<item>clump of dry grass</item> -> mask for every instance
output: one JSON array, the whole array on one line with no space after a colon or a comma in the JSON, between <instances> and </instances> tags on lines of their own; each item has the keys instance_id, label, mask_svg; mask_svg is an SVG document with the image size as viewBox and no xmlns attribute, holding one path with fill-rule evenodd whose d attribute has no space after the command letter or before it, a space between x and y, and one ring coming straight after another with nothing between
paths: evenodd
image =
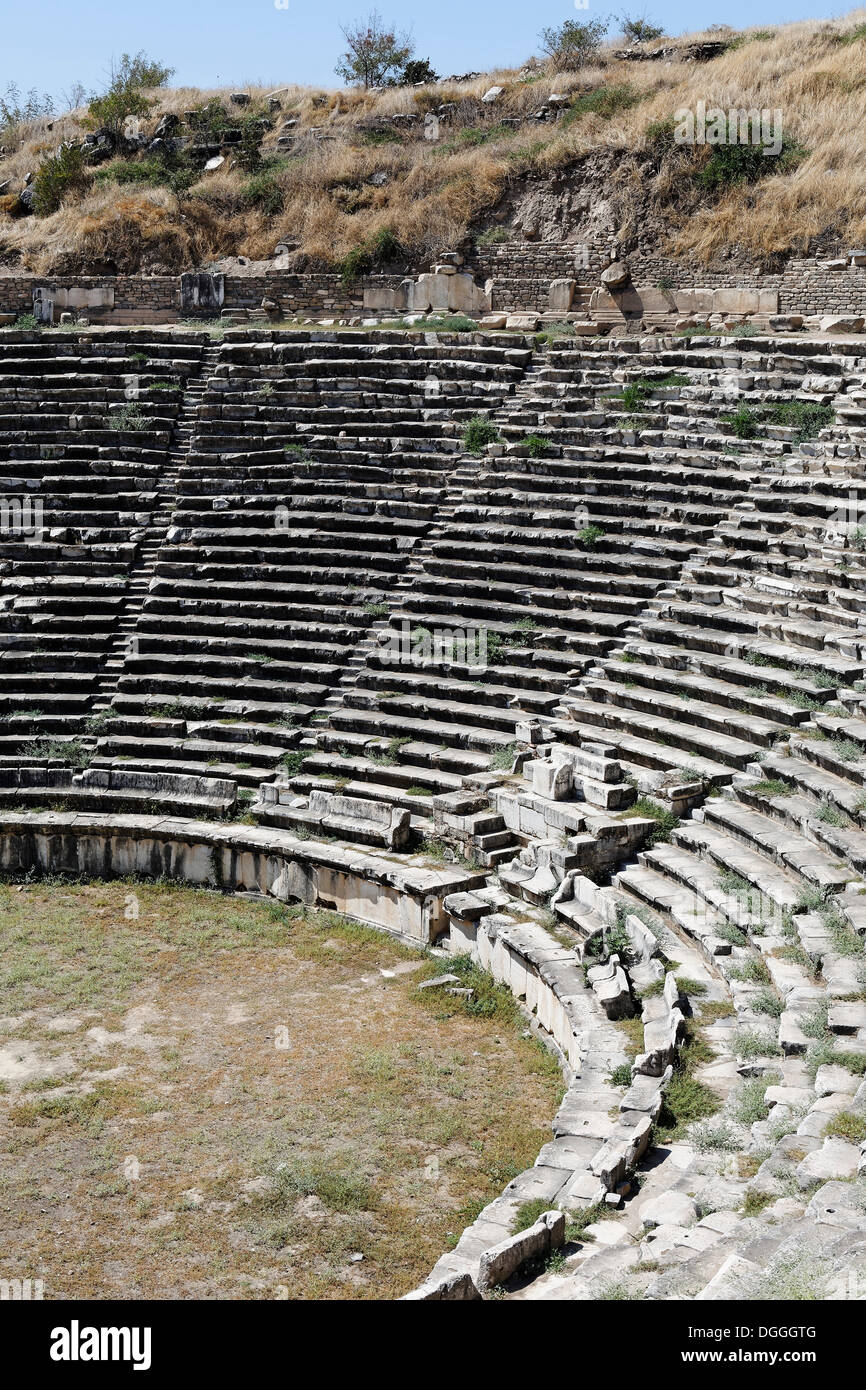
<instances>
[{"instance_id":1,"label":"clump of dry grass","mask_svg":"<svg viewBox=\"0 0 866 1390\"><path fill-rule=\"evenodd\" d=\"M674 51L668 62L618 60L612 44L581 72L551 74L542 68L488 72L468 83L372 91L328 91L292 85L277 90L285 115L297 118L295 147L285 159L278 149L276 126L262 147L278 192L267 210L250 202L247 174L229 160L218 173L205 175L181 202L163 188L137 188L135 195L105 181L45 219L15 217L14 199L0 204L0 249L19 253L23 265L40 273L79 270L98 262L121 271L158 264L173 272L221 256L270 257L277 241L289 240L315 262L332 265L385 228L416 258L431 257L460 242L530 175L572 171L575 181L597 181L599 199L614 195L625 235L646 225L649 208L667 253L709 262L731 246L763 259L806 251L821 238L856 244L866 236L866 9L832 22L804 21L767 30L717 30L665 42ZM652 131L682 107L694 109L699 100L711 107L781 110L784 135L802 151L799 163L762 179L709 195L694 179L709 150L659 145ZM43 118L20 130L21 145L1 166L14 185L60 140L81 135L83 110L59 117L50 133ZM227 102L224 89L156 91L152 126L168 111L180 115L214 97ZM448 102L455 107L437 145L423 140L423 119L406 129L388 125L395 113L422 115ZM538 125L531 117L554 91L572 97L573 109L559 122ZM690 44L721 35L730 47L710 62L687 61ZM493 82L505 90L499 102L484 106L479 99ZM268 89L249 88L252 99L264 103ZM515 129L501 125L506 117L526 121Z\"/></svg>"}]
</instances>

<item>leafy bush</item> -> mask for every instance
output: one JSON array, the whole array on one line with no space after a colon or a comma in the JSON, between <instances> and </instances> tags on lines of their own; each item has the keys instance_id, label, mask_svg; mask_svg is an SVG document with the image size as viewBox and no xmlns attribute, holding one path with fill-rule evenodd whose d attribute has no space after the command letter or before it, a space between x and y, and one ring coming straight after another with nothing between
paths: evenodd
<instances>
[{"instance_id":1,"label":"leafy bush","mask_svg":"<svg viewBox=\"0 0 866 1390\"><path fill-rule=\"evenodd\" d=\"M558 28L546 27L540 35L540 47L555 71L576 70L590 62L597 54L608 28L608 22L599 19L583 22L569 19Z\"/></svg>"},{"instance_id":2,"label":"leafy bush","mask_svg":"<svg viewBox=\"0 0 866 1390\"><path fill-rule=\"evenodd\" d=\"M516 756L519 749L516 743L498 749L491 757L489 766L491 771L511 771Z\"/></svg>"},{"instance_id":3,"label":"leafy bush","mask_svg":"<svg viewBox=\"0 0 866 1390\"><path fill-rule=\"evenodd\" d=\"M632 17L626 13L620 16L620 23L623 36L629 43L638 44L654 41L664 34L664 28L655 24L645 16Z\"/></svg>"},{"instance_id":4,"label":"leafy bush","mask_svg":"<svg viewBox=\"0 0 866 1390\"><path fill-rule=\"evenodd\" d=\"M589 550L593 550L605 536L603 529L595 525L591 524L577 532L577 537L578 541L582 547Z\"/></svg>"},{"instance_id":5,"label":"leafy bush","mask_svg":"<svg viewBox=\"0 0 866 1390\"><path fill-rule=\"evenodd\" d=\"M33 209L38 216L48 216L59 208L69 193L82 193L89 185L92 177L85 166L83 149L70 145L62 145L56 154L43 162L38 169L33 181Z\"/></svg>"},{"instance_id":6,"label":"leafy bush","mask_svg":"<svg viewBox=\"0 0 866 1390\"><path fill-rule=\"evenodd\" d=\"M260 209L267 217L276 217L283 209L285 198L284 190L278 181L275 168L271 166L262 168L249 179L243 188L242 195L246 203Z\"/></svg>"},{"instance_id":7,"label":"leafy bush","mask_svg":"<svg viewBox=\"0 0 866 1390\"><path fill-rule=\"evenodd\" d=\"M509 231L505 227L500 225L486 229L476 237L476 246L487 246L501 244L507 242L511 239Z\"/></svg>"},{"instance_id":8,"label":"leafy bush","mask_svg":"<svg viewBox=\"0 0 866 1390\"><path fill-rule=\"evenodd\" d=\"M468 422L463 435L463 443L468 452L476 455L481 454L486 446L499 440L499 431L495 424L485 416L477 415Z\"/></svg>"},{"instance_id":9,"label":"leafy bush","mask_svg":"<svg viewBox=\"0 0 866 1390\"><path fill-rule=\"evenodd\" d=\"M435 84L439 79L428 59L411 59L406 62L399 79L399 85Z\"/></svg>"},{"instance_id":10,"label":"leafy bush","mask_svg":"<svg viewBox=\"0 0 866 1390\"><path fill-rule=\"evenodd\" d=\"M722 423L726 424L737 438L746 439L754 438L759 433L759 419L753 410L745 405L740 405L735 413L720 416Z\"/></svg>"},{"instance_id":11,"label":"leafy bush","mask_svg":"<svg viewBox=\"0 0 866 1390\"><path fill-rule=\"evenodd\" d=\"M542 456L545 450L551 446L551 441L548 437L535 434L529 434L523 439L523 444L527 447L530 457L534 458L538 458Z\"/></svg>"},{"instance_id":12,"label":"leafy bush","mask_svg":"<svg viewBox=\"0 0 866 1390\"><path fill-rule=\"evenodd\" d=\"M124 432L136 432L144 430L148 427L148 417L142 413L140 407L134 402L130 402L109 415L107 423L109 429Z\"/></svg>"},{"instance_id":13,"label":"leafy bush","mask_svg":"<svg viewBox=\"0 0 866 1390\"><path fill-rule=\"evenodd\" d=\"M341 273L344 285L350 286L363 276L370 273L378 266L399 257L403 252L403 248L390 228L382 228L346 256L341 264Z\"/></svg>"},{"instance_id":14,"label":"leafy bush","mask_svg":"<svg viewBox=\"0 0 866 1390\"><path fill-rule=\"evenodd\" d=\"M740 143L738 137L739 133L736 118L732 126L728 117L729 128L726 132L727 138L733 143L722 143L712 146L710 154L697 171L697 183L709 192L717 192L742 183L754 184L767 174L790 170L804 158L806 152L783 137L779 154L774 157L767 156L764 152L765 148L762 144Z\"/></svg>"},{"instance_id":15,"label":"leafy bush","mask_svg":"<svg viewBox=\"0 0 866 1390\"><path fill-rule=\"evenodd\" d=\"M140 51L135 55L123 54L117 67L113 69L108 89L100 96L92 96L88 105L88 124L95 128L105 128L117 138L122 134L125 123L129 117L142 117L147 115L156 103L144 94L146 90L165 86L175 70L160 64Z\"/></svg>"}]
</instances>

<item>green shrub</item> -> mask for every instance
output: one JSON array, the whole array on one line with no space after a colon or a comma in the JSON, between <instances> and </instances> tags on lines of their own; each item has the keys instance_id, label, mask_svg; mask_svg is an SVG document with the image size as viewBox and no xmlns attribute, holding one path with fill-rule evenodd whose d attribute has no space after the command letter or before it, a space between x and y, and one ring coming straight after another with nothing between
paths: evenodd
<instances>
[{"instance_id":1,"label":"green shrub","mask_svg":"<svg viewBox=\"0 0 866 1390\"><path fill-rule=\"evenodd\" d=\"M403 254L403 247L390 228L382 228L358 247L348 253L341 264L341 274L344 285L350 287L360 278L370 273L380 265L398 258Z\"/></svg>"},{"instance_id":2,"label":"green shrub","mask_svg":"<svg viewBox=\"0 0 866 1390\"><path fill-rule=\"evenodd\" d=\"M759 431L759 420L754 411L745 405L740 405L735 413L721 416L721 421L728 426L735 436L742 439L750 439L756 437Z\"/></svg>"},{"instance_id":3,"label":"green shrub","mask_svg":"<svg viewBox=\"0 0 866 1390\"><path fill-rule=\"evenodd\" d=\"M735 185L756 183L766 175L790 171L805 158L806 151L782 136L780 153L774 157L767 157L763 144L739 143L739 124L735 116L733 124L728 117L728 138L731 142L711 146L709 155L697 169L696 180L700 187L712 193L720 192Z\"/></svg>"},{"instance_id":4,"label":"green shrub","mask_svg":"<svg viewBox=\"0 0 866 1390\"><path fill-rule=\"evenodd\" d=\"M281 766L290 777L298 774L303 768L304 763L311 755L311 750L295 750L284 754L280 760Z\"/></svg>"},{"instance_id":5,"label":"green shrub","mask_svg":"<svg viewBox=\"0 0 866 1390\"><path fill-rule=\"evenodd\" d=\"M110 430L121 432L139 432L145 430L149 423L148 418L141 410L139 405L135 402L130 402L118 409L111 412L108 418L107 425Z\"/></svg>"},{"instance_id":6,"label":"green shrub","mask_svg":"<svg viewBox=\"0 0 866 1390\"><path fill-rule=\"evenodd\" d=\"M524 437L523 443L528 449L531 458L536 458L541 457L546 449L551 446L551 440L545 436L534 434L529 434Z\"/></svg>"},{"instance_id":7,"label":"green shrub","mask_svg":"<svg viewBox=\"0 0 866 1390\"><path fill-rule=\"evenodd\" d=\"M591 524L577 533L577 540L584 549L593 550L605 537L605 533L603 529L593 524Z\"/></svg>"},{"instance_id":8,"label":"green shrub","mask_svg":"<svg viewBox=\"0 0 866 1390\"><path fill-rule=\"evenodd\" d=\"M497 442L500 436L496 425L485 416L477 415L468 422L463 435L463 443L468 452L477 455L481 454L488 444Z\"/></svg>"},{"instance_id":9,"label":"green shrub","mask_svg":"<svg viewBox=\"0 0 866 1390\"><path fill-rule=\"evenodd\" d=\"M476 245L481 247L502 244L511 240L509 231L505 227L500 225L486 229L476 237Z\"/></svg>"},{"instance_id":10,"label":"green shrub","mask_svg":"<svg viewBox=\"0 0 866 1390\"><path fill-rule=\"evenodd\" d=\"M128 117L145 117L155 105L154 99L144 95L146 90L165 86L173 71L139 51L136 55L123 54L117 66L113 69L109 86L102 95L92 97L89 102L87 123L93 128L105 127L116 137L120 136Z\"/></svg>"},{"instance_id":11,"label":"green shrub","mask_svg":"<svg viewBox=\"0 0 866 1390\"><path fill-rule=\"evenodd\" d=\"M62 145L56 155L45 160L38 169L33 181L33 210L39 216L47 216L58 210L69 194L82 194L90 184L92 176L85 166L83 149L70 145Z\"/></svg>"},{"instance_id":12,"label":"green shrub","mask_svg":"<svg viewBox=\"0 0 866 1390\"><path fill-rule=\"evenodd\" d=\"M830 1119L824 1129L825 1136L841 1138L851 1143L862 1144L866 1139L866 1114L849 1111L839 1112Z\"/></svg>"},{"instance_id":13,"label":"green shrub","mask_svg":"<svg viewBox=\"0 0 866 1390\"><path fill-rule=\"evenodd\" d=\"M765 1098L765 1093L771 1082L767 1075L743 1081L737 1088L730 1102L731 1114L741 1123L749 1126L767 1118L770 1108Z\"/></svg>"},{"instance_id":14,"label":"green shrub","mask_svg":"<svg viewBox=\"0 0 866 1390\"><path fill-rule=\"evenodd\" d=\"M757 1030L741 1028L734 1031L731 1041L732 1049L736 1056L746 1059L779 1055L779 1045L774 1035Z\"/></svg>"},{"instance_id":15,"label":"green shrub","mask_svg":"<svg viewBox=\"0 0 866 1390\"><path fill-rule=\"evenodd\" d=\"M511 771L516 756L519 750L519 745L515 743L496 750L491 757L489 765L491 771Z\"/></svg>"}]
</instances>

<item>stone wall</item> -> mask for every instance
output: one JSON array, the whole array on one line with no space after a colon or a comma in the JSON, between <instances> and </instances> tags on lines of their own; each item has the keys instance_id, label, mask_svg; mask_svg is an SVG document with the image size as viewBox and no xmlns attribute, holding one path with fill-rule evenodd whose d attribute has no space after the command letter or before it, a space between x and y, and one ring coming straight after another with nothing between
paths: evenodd
<instances>
[{"instance_id":1,"label":"stone wall","mask_svg":"<svg viewBox=\"0 0 866 1390\"><path fill-rule=\"evenodd\" d=\"M66 306L89 318L92 323L151 323L176 322L181 316L180 276L139 277L135 276L67 277L0 276L0 313L26 314L33 311L33 289L43 286L55 291L76 291L78 303L67 305L58 302L55 319ZM258 309L265 298L274 301L287 313L312 314L359 315L363 308L363 284L346 291L339 274L294 275L285 271L261 276L225 276L224 308L245 310ZM373 276L362 283L399 287L402 276ZM108 291L108 302L87 302L105 298Z\"/></svg>"},{"instance_id":2,"label":"stone wall","mask_svg":"<svg viewBox=\"0 0 866 1390\"><path fill-rule=\"evenodd\" d=\"M778 292L778 313L818 314L851 313L866 314L866 266L829 267L834 263L794 260L780 274L764 274L735 267L710 269L657 255L634 253L625 257L635 286L657 288L660 284L679 289L751 289ZM610 259L607 244L510 242L474 248L466 266L480 286L493 279L492 311L548 312L551 281L574 278L580 288L572 311L587 311L589 290L597 288L601 271ZM74 291L112 291L113 303L69 305L95 323L175 322L181 315L180 276L37 277L33 276L0 276L0 314L31 312L35 286ZM265 298L278 304L286 315L355 316L364 313L364 291L399 290L403 275L370 275L347 291L338 273L294 274L283 270L262 275L225 277L225 310L257 311Z\"/></svg>"},{"instance_id":3,"label":"stone wall","mask_svg":"<svg viewBox=\"0 0 866 1390\"><path fill-rule=\"evenodd\" d=\"M484 874L455 868L421 869L366 851L297 839L284 831L159 816L45 812L22 813L1 812L0 817L0 873L16 875L30 872L104 878L137 875L148 878L166 877L203 887L268 894L280 900L337 911L419 945L427 946L450 927L442 902L447 894L482 885Z\"/></svg>"},{"instance_id":4,"label":"stone wall","mask_svg":"<svg viewBox=\"0 0 866 1390\"><path fill-rule=\"evenodd\" d=\"M708 269L697 263L681 262L662 255L649 255L636 252L625 256L635 286L657 287L660 283L676 289L756 289L779 292L778 313L787 314L866 313L866 267L828 268L828 263L811 260L792 260L779 274L766 274L737 267ZM512 242L475 248L467 259L478 280L495 279L492 309L547 311L550 281L570 277L582 285L597 287L601 271L609 261L607 244Z\"/></svg>"}]
</instances>

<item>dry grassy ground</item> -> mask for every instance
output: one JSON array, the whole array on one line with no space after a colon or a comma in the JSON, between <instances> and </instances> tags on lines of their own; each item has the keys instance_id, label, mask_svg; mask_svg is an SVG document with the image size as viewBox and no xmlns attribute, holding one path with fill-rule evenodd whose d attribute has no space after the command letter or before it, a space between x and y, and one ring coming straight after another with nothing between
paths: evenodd
<instances>
[{"instance_id":1,"label":"dry grassy ground","mask_svg":"<svg viewBox=\"0 0 866 1390\"><path fill-rule=\"evenodd\" d=\"M820 236L859 245L866 235L866 10L832 22L804 21L768 29L725 30L673 40L674 57L663 62L622 61L609 46L592 67L553 76L542 69L495 72L456 87L395 88L379 93L281 88L284 114L298 118L298 143L288 159L277 157L275 128L264 143L277 193L270 209L259 204L263 188L230 163L199 181L181 202L166 188L97 183L46 218L13 218L0 198L0 246L40 273L80 270L84 264L113 264L120 272L155 266L177 271L225 255L271 256L278 241L293 240L318 263L334 263L386 228L414 255L433 255L481 227L503 196L528 176L566 171L578 182L595 178L599 200L615 192L624 235L646 223L648 210L658 214L663 249L707 262L734 245L759 258L805 250ZM655 159L652 132L679 107L694 108L700 99L709 107L781 110L785 135L804 152L795 167L712 197L682 196L692 179L680 158ZM41 121L19 130L20 148L0 165L3 179L22 180L62 138L81 137L83 110L56 120L52 131ZM354 128L359 121L434 109L446 101L457 104L454 119L437 145L424 142L418 125L372 141ZM501 127L503 117L530 117L553 90L579 100L557 124ZM151 125L166 111L182 112L224 92L159 91ZM703 37L731 39L730 49L709 62L688 61L688 45ZM493 82L506 90L498 103L481 107L478 99ZM706 147L689 155L697 167L710 152ZM601 157L599 169L582 168L587 156ZM372 175L388 175L383 187L370 182ZM325 141L308 134L313 127L325 130Z\"/></svg>"},{"instance_id":2,"label":"dry grassy ground","mask_svg":"<svg viewBox=\"0 0 866 1390\"><path fill-rule=\"evenodd\" d=\"M0 1277L42 1278L47 1298L359 1298L400 1296L414 1285L485 1201L535 1158L562 1090L554 1060L530 1037L508 994L477 978L482 1017L469 1014L461 1000L416 989L420 979L441 972L442 965L345 919L161 885L0 885L0 1179Z\"/></svg>"}]
</instances>

